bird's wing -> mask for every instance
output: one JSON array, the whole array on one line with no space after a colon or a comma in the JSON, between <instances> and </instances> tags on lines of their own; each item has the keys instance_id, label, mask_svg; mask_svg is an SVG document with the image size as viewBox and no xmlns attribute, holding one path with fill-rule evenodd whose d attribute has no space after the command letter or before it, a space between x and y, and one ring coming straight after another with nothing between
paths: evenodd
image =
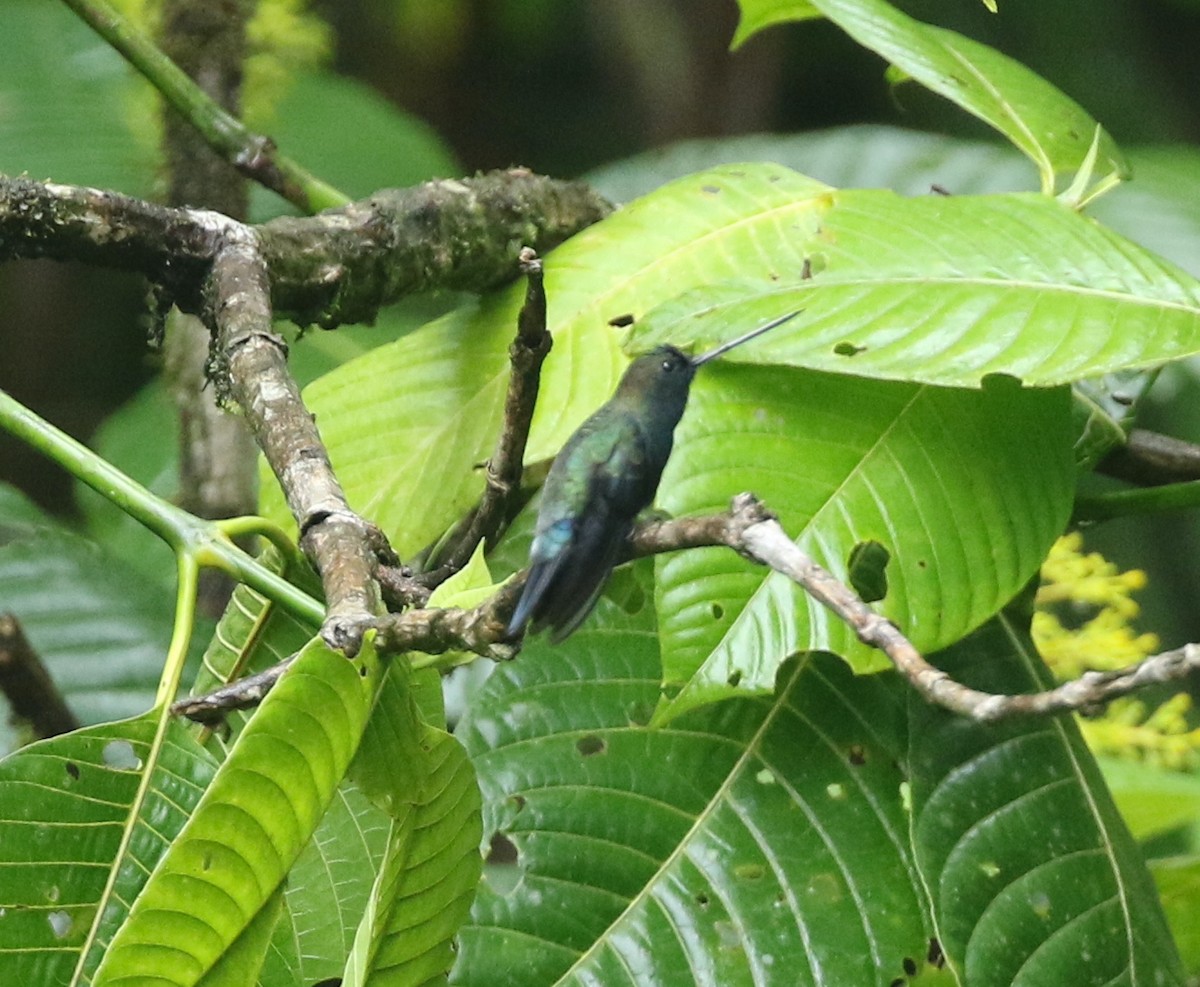
<instances>
[{"instance_id":1,"label":"bird's wing","mask_svg":"<svg viewBox=\"0 0 1200 987\"><path fill-rule=\"evenodd\" d=\"M507 629L510 635L517 633L532 618L534 631L548 626L552 631L552 641L557 642L569 635L590 613L624 547L634 515L644 504L642 474L645 470L646 452L641 430L631 421L592 420L584 424L564 449L551 472L560 471L561 480L555 484L553 505L544 500L531 553L530 573Z\"/></svg>"}]
</instances>

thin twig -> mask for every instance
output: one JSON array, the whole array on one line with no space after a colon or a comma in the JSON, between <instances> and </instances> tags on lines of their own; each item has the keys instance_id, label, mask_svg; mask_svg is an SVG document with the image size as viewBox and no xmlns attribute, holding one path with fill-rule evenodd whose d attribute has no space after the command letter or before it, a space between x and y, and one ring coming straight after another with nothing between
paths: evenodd
<instances>
[{"instance_id":1,"label":"thin twig","mask_svg":"<svg viewBox=\"0 0 1200 987\"><path fill-rule=\"evenodd\" d=\"M59 735L78 728L80 724L37 653L26 637L16 617L11 614L0 614L0 690L10 703L13 718L28 723L34 737L41 739Z\"/></svg>"},{"instance_id":2,"label":"thin twig","mask_svg":"<svg viewBox=\"0 0 1200 987\"><path fill-rule=\"evenodd\" d=\"M1016 695L994 694L968 688L928 662L895 625L860 600L856 594L801 550L753 494L740 494L725 514L672 521L657 521L639 526L631 540L631 555L645 555L703 546L725 546L792 579L849 625L864 644L882 650L908 681L927 701L978 722L1092 709L1150 684L1179 680L1200 668L1200 645L1192 644L1151 657L1125 670L1088 673L1048 691ZM418 610L384 616L378 623L377 645L382 653L418 651L433 655L451 652L468 652L495 659L511 658L515 648L506 638L507 624L524 582L520 575L475 609ZM210 712L209 696L190 700L203 716ZM256 696L263 680L256 677L250 689ZM224 690L236 695L238 682Z\"/></svg>"},{"instance_id":3,"label":"thin twig","mask_svg":"<svg viewBox=\"0 0 1200 987\"><path fill-rule=\"evenodd\" d=\"M466 565L480 543L492 544L502 533L513 513L512 504L519 495L524 455L539 388L541 367L552 346L552 339L547 329L547 306L541 261L533 249L525 246L519 254L519 266L527 279L526 297L518 318L518 331L509 351L512 370L506 395L503 423L494 452L486 464L485 488L479 503L434 572L426 574L421 584L433 588Z\"/></svg>"},{"instance_id":4,"label":"thin twig","mask_svg":"<svg viewBox=\"0 0 1200 987\"><path fill-rule=\"evenodd\" d=\"M1200 445L1144 429L1133 429L1129 434L1125 444L1114 449L1100 463L1098 469L1107 475L1143 486L1155 486L1200 479Z\"/></svg>"}]
</instances>

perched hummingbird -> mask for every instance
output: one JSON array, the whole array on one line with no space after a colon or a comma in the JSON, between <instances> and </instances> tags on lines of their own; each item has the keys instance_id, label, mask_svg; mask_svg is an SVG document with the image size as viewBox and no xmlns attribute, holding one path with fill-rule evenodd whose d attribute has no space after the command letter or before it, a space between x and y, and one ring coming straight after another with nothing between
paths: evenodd
<instances>
[{"instance_id":1,"label":"perched hummingbird","mask_svg":"<svg viewBox=\"0 0 1200 987\"><path fill-rule=\"evenodd\" d=\"M651 503L672 448L674 430L682 416L696 370L704 363L788 321L799 312L792 312L692 359L671 345L661 346L635 359L625 371L612 398L592 415L571 436L553 462L545 482L531 550L529 575L506 632L515 637L531 620L533 632L549 627L553 644L560 642L575 630L592 609L626 544L636 516Z\"/></svg>"}]
</instances>

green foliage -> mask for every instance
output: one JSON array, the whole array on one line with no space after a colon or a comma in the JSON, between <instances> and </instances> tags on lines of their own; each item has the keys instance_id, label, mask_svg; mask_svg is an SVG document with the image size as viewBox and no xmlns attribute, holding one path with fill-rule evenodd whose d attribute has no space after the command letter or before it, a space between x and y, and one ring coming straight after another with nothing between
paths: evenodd
<instances>
[{"instance_id":1,"label":"green foliage","mask_svg":"<svg viewBox=\"0 0 1200 987\"><path fill-rule=\"evenodd\" d=\"M1070 723L1024 723L998 730L971 725L913 699L893 673L857 678L828 654L800 658L786 666L774 696L730 701L689 713L659 731L644 728L659 691L657 641L649 613L631 618L606 604L565 650L531 644L517 662L492 675L458 732L479 768L492 856L463 940L454 981L465 984L890 984L923 965L934 935L968 984L1118 983L1130 962L1124 943L1137 943L1135 983L1182 983L1152 888L1079 736ZM1015 692L1043 673L1011 625L997 619L944 659L976 686Z\"/></svg>"},{"instance_id":2,"label":"green foliage","mask_svg":"<svg viewBox=\"0 0 1200 987\"><path fill-rule=\"evenodd\" d=\"M620 571L594 616L561 648L535 641L483 685L469 685L452 734L428 656L380 661L369 645L354 659L329 652L310 626L243 585L211 635L192 688L196 693L299 654L265 703L215 736L154 710L24 748L0 763L0 983L91 985L483 984L969 984L1183 984L1163 905L1190 974L1200 971L1196 854L1190 843L1152 857L1161 903L1133 839L1173 839L1196 812L1193 780L1104 763L1131 836L1073 723L1058 720L984 729L924 705L882 664L852 633L783 578L715 548L660 557ZM963 682L1001 692L1029 690L1046 681L1018 614L1008 610L1068 521L1079 478L1129 427L1114 387L1143 393L1159 365L1200 353L1200 225L1193 195L1200 158L1177 150L1134 153L1147 181L1079 208L1127 171L1121 152L1083 109L1024 67L969 38L914 21L879 0L743 0L738 44L772 23L825 17L892 63L891 78L918 81L992 125L1016 150L878 128L689 145L608 168L596 181L630 204L545 257L553 345L526 458L542 465L611 390L631 353L661 342L698 347L795 308L801 317L699 374L657 504L676 516L719 510L745 488L759 493L800 545L840 577L860 546L871 545L878 609ZM306 392L350 501L411 558L457 523L477 499L500 422L522 284L476 299L409 303L379 328L296 341ZM167 640L166 569L108 508L84 501L85 537L0 488L0 600L19 615L72 702L91 721L146 707ZM307 72L291 79L273 133L327 179L356 195L456 170L438 138L355 83ZM46 141L16 142L1 167L141 191L147 174L100 152L87 170L57 126L91 98L45 56L59 23L28 3L0 46L43 83ZM168 403L149 391L97 435L98 451L169 497L172 455L160 438ZM430 605L473 605L525 558L533 505L485 560L481 553ZM102 123L132 148L113 110L127 79L105 75ZM268 479L263 513L286 522L284 502ZM17 84L0 58L0 95ZM287 574L313 593L312 573ZM87 33L62 32L77 51Z\"/></svg>"}]
</instances>

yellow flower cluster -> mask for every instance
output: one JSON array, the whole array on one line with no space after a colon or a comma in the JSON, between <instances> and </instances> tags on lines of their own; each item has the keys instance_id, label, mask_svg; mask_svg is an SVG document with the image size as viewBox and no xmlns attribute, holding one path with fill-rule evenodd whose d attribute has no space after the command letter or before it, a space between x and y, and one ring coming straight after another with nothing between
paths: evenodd
<instances>
[{"instance_id":1,"label":"yellow flower cluster","mask_svg":"<svg viewBox=\"0 0 1200 987\"><path fill-rule=\"evenodd\" d=\"M1076 531L1057 540L1042 568L1042 584L1037 593L1032 632L1037 648L1059 681L1075 678L1088 669L1111 670L1129 666L1158 651L1159 641L1153 633L1137 633L1132 625L1141 610L1131 595L1146 585L1146 576L1141 570L1120 571L1098 553L1084 553L1082 535ZM1080 720L1084 737L1094 751L1140 760L1174 770L1200 769L1200 730L1189 727L1190 698L1181 692L1152 710L1141 700L1129 698L1113 701L1100 718Z\"/></svg>"}]
</instances>

